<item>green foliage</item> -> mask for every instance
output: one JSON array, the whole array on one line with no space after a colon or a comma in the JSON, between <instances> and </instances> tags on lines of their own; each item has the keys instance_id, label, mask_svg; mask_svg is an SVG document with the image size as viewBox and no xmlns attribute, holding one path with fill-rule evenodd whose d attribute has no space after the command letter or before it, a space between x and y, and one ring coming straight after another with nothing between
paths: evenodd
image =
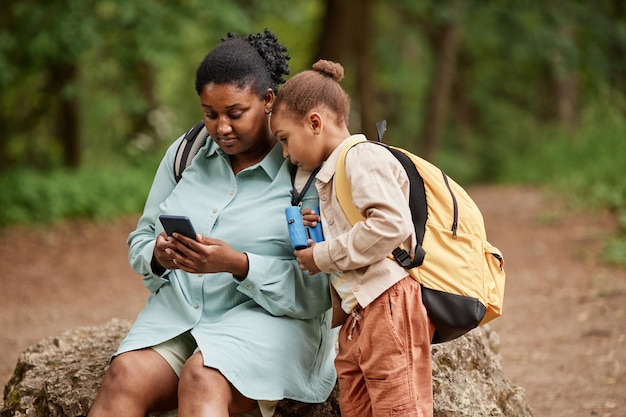
<instances>
[{"instance_id":1,"label":"green foliage","mask_svg":"<svg viewBox=\"0 0 626 417\"><path fill-rule=\"evenodd\" d=\"M626 160L626 121L623 116L620 106L611 106L600 104L588 109L580 127L575 132L554 128L535 129L517 125L518 130L510 133L517 135L511 141L518 143L514 153L507 155L506 167L501 176L501 180L539 184L551 184L557 190L571 195L572 200L579 206L617 210L626 207L626 183L623 177Z\"/></svg>"},{"instance_id":2,"label":"green foliage","mask_svg":"<svg viewBox=\"0 0 626 417\"><path fill-rule=\"evenodd\" d=\"M605 244L602 253L602 257L604 261L618 265L626 265L626 235L623 234L610 237Z\"/></svg>"},{"instance_id":3,"label":"green foliage","mask_svg":"<svg viewBox=\"0 0 626 417\"><path fill-rule=\"evenodd\" d=\"M53 223L60 220L76 218L109 219L125 214L134 214L142 210L152 179L158 161L151 160L140 167L82 169L75 172L58 169L50 172L40 172L22 169L11 171L0 176L0 215L0 227L19 224Z\"/></svg>"},{"instance_id":4,"label":"green foliage","mask_svg":"<svg viewBox=\"0 0 626 417\"><path fill-rule=\"evenodd\" d=\"M321 0L275 0L267 3L244 0L119 1L113 0L5 0L0 19L0 224L50 222L67 217L107 217L141 209L154 169L165 148L202 116L193 84L197 65L226 32L255 33L269 26L290 50L292 75L309 67L327 3ZM625 161L626 32L625 5L619 0L592 2L557 0L548 3L471 0L419 1L370 2L373 25L356 28L371 31L374 80L372 106L390 126L384 140L419 153L419 140L429 106L428 93L433 82L438 30L451 23L461 26L462 37L448 117L434 162L460 183L488 182L533 183L572 196L572 203L587 208L607 208L625 217L626 183L621 176ZM61 99L77 99L83 168L72 172L62 170L64 144L57 135ZM576 81L574 107L583 114L568 130L560 120L557 90L569 76ZM619 259L624 252L625 221L607 247L606 256ZM357 103L356 75L348 72L343 85ZM361 119L357 109L353 109L353 131ZM57 78L75 69L62 83Z\"/></svg>"},{"instance_id":5,"label":"green foliage","mask_svg":"<svg viewBox=\"0 0 626 417\"><path fill-rule=\"evenodd\" d=\"M229 31L246 32L251 23L248 11L236 2L221 0L187 0L180 2L164 2L152 0L135 0L123 2L112 0L60 0L52 2L7 0L0 18L0 88L3 92L0 98L0 170L20 166L29 166L40 169L60 166L57 144L62 142L56 134L60 98L78 98L82 148L101 157L104 151L116 159L115 152L126 148L126 142L139 134L152 135L155 143L162 139L151 125L148 132L137 130L135 123L155 109L180 109L181 125L170 128L177 132L186 130L191 120L197 120L199 113L193 85L196 66L212 46ZM172 90L165 96L162 89L170 73L175 73ZM58 80L58 73L76 68L76 75L70 80ZM18 144L27 138L37 145L27 148ZM36 147L35 157L28 152ZM165 82L161 82L160 74L165 74Z\"/></svg>"},{"instance_id":6,"label":"green foliage","mask_svg":"<svg viewBox=\"0 0 626 417\"><path fill-rule=\"evenodd\" d=\"M517 124L515 129L509 129L508 135L501 136L502 147L509 143L516 143L506 155L498 180L507 183L517 183L534 184L564 196L574 209L590 210L609 210L618 216L618 227L607 241L602 255L605 260L620 264L626 264L626 183L624 179L624 168L626 164L626 121L623 115L624 107L615 100L612 106L602 102L588 108L580 125L574 133L561 128L533 126L529 124Z\"/></svg>"},{"instance_id":7,"label":"green foliage","mask_svg":"<svg viewBox=\"0 0 626 417\"><path fill-rule=\"evenodd\" d=\"M606 242L602 254L603 259L608 262L620 265L626 265L626 204L622 204L622 207L617 211L618 229Z\"/></svg>"},{"instance_id":8,"label":"green foliage","mask_svg":"<svg viewBox=\"0 0 626 417\"><path fill-rule=\"evenodd\" d=\"M0 63L3 69L0 75L0 173L0 226L19 223L53 222L62 218L91 217L107 217L141 210L156 164L166 147L202 117L199 102L193 86L196 68L207 52L230 31L242 35L259 32L270 26L290 50L303 49L291 61L292 74L309 66L306 50L311 49L315 40L316 20L322 14L321 1L294 2L287 0L251 4L247 1L211 0L185 0L180 2L95 0L88 2L73 0L51 2L8 0L0 17ZM62 161L61 143L55 135L57 112L56 98L62 94L68 94L79 98L83 159L82 168L70 172L60 168ZM75 64L81 70L74 84L59 85L49 70L65 62ZM148 118L151 131L133 131L133 119L138 116ZM150 74L140 73L141 68L153 69L154 84L147 84Z\"/></svg>"}]
</instances>

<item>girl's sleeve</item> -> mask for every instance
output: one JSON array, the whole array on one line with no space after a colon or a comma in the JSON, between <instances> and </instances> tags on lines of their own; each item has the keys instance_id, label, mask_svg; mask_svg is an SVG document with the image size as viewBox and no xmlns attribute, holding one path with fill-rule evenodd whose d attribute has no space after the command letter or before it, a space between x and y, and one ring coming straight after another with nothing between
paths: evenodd
<instances>
[{"instance_id":1,"label":"girl's sleeve","mask_svg":"<svg viewBox=\"0 0 626 417\"><path fill-rule=\"evenodd\" d=\"M413 231L411 214L406 195L402 188L404 184L408 194L408 178L402 166L389 151L380 146L372 144L352 147L346 156L346 174L351 186L353 204L365 217L365 221L356 223L350 230L335 237L331 240L315 247L315 261L322 270L329 272L339 272L355 270L375 263L382 260L397 247L410 238Z\"/></svg>"}]
</instances>

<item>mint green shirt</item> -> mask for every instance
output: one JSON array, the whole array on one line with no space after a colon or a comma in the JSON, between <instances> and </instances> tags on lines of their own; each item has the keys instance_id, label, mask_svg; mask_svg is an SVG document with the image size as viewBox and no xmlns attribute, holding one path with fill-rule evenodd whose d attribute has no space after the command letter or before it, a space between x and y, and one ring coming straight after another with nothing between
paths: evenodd
<instances>
[{"instance_id":1,"label":"mint green shirt","mask_svg":"<svg viewBox=\"0 0 626 417\"><path fill-rule=\"evenodd\" d=\"M256 400L275 400L289 398L305 402L324 402L335 385L334 345L329 323L330 296L328 278L325 274L310 276L299 269L291 247L284 212L291 199L290 163L282 156L281 146L277 144L261 162L234 175L228 158L210 138L183 174L181 181L176 185L173 173L174 157L182 136L168 150L158 169L143 212L136 229L128 237L130 263L133 269L143 276L143 282L150 292L145 306L115 354L156 345L189 330L197 342L206 366L218 369L243 395ZM249 260L248 276L240 283L229 273L190 274L180 270L167 271L163 276L154 275L150 267L156 236L163 230L158 219L159 214L188 215L198 233L225 241L233 248L247 253ZM311 187L303 202L303 208L319 205L315 187Z\"/></svg>"}]
</instances>

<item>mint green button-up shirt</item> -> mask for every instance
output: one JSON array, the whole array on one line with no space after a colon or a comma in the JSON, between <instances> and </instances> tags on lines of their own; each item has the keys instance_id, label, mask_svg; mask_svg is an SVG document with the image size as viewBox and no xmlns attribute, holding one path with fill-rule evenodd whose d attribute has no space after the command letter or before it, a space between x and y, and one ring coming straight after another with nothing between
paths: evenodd
<instances>
[{"instance_id":1,"label":"mint green button-up shirt","mask_svg":"<svg viewBox=\"0 0 626 417\"><path fill-rule=\"evenodd\" d=\"M277 144L261 162L234 175L228 158L210 138L183 174L179 184L175 182L173 172L174 157L182 136L168 150L158 169L143 212L136 229L128 237L130 264L135 271L143 276L143 281L151 295L115 354L156 345L188 331L193 335L203 355L205 365L219 370L243 394L251 399L272 400L289 398L305 402L321 402L326 400L335 384L334 345L329 323L330 296L328 278L324 273L311 276L299 269L291 248L284 210L290 204L292 188L288 162L282 155L281 145ZM157 216L161 214L188 215L198 233L225 241L234 249L248 253L249 273L241 283L228 273L189 274L181 270L168 271L162 276L155 275L150 267L156 236L163 231ZM318 206L318 197L313 186L303 200L303 207Z\"/></svg>"}]
</instances>

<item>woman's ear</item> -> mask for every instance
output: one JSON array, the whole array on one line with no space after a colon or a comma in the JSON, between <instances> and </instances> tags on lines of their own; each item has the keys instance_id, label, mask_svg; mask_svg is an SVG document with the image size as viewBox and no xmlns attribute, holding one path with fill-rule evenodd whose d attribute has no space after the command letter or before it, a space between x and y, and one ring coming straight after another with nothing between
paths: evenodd
<instances>
[{"instance_id":1,"label":"woman's ear","mask_svg":"<svg viewBox=\"0 0 626 417\"><path fill-rule=\"evenodd\" d=\"M275 95L274 91L270 88L268 88L265 95L264 99L265 113L269 115L272 111L273 104L275 99Z\"/></svg>"}]
</instances>

